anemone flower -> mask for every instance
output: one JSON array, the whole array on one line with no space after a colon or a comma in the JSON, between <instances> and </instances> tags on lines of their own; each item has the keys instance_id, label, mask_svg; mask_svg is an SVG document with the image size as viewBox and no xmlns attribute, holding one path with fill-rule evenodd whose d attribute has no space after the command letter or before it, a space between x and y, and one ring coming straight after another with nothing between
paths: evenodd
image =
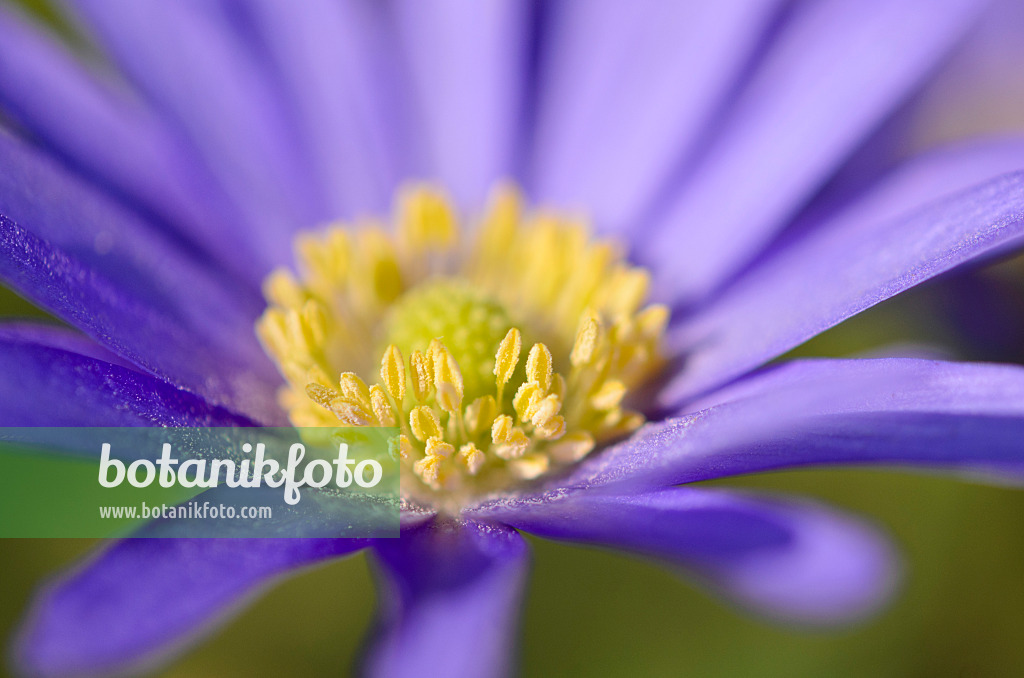
<instances>
[{"instance_id":1,"label":"anemone flower","mask_svg":"<svg viewBox=\"0 0 1024 678\"><path fill-rule=\"evenodd\" d=\"M793 466L877 463L1017 482L1024 470L1024 370L1011 366L896 359L768 361L855 313L948 270L1009 252L1024 239L1024 146L1007 139L937 151L876 176L887 145L879 130L960 38L976 12L972 0L824 0L804 3L548 2L78 2L72 8L89 47L77 54L9 12L0 19L0 92L12 131L0 134L0 273L10 286L72 327L13 324L0 329L0 423L8 425L105 425L393 424L402 428L403 534L395 540L125 540L111 543L38 594L16 643L18 667L33 676L123 672L159 663L270 580L298 567L368 548L380 564L380 619L363 660L369 675L487 676L508 672L529 555L519 530L555 539L605 546L663 561L737 604L772 617L820 624L858 618L876 609L891 588L893 569L887 542L857 520L805 501L691 486L695 481Z\"/></svg>"}]
</instances>

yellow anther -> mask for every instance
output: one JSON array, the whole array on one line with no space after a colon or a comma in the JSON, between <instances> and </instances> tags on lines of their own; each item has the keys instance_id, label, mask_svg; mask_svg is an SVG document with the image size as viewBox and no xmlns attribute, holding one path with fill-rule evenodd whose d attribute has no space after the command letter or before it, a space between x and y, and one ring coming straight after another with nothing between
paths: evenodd
<instances>
[{"instance_id":1,"label":"yellow anther","mask_svg":"<svg viewBox=\"0 0 1024 678\"><path fill-rule=\"evenodd\" d=\"M331 379L323 368L318 365L314 364L307 371L305 377L305 383L310 384L317 384L324 387L330 388Z\"/></svg>"},{"instance_id":2,"label":"yellow anther","mask_svg":"<svg viewBox=\"0 0 1024 678\"><path fill-rule=\"evenodd\" d=\"M439 437L430 437L426 442L426 452L428 456L436 456L444 458L449 457L455 450L454 446Z\"/></svg>"},{"instance_id":3,"label":"yellow anther","mask_svg":"<svg viewBox=\"0 0 1024 678\"><path fill-rule=\"evenodd\" d=\"M600 334L600 326L597 316L591 311L587 311L581 320L570 356L570 362L575 367L586 365L592 360Z\"/></svg>"},{"instance_id":4,"label":"yellow anther","mask_svg":"<svg viewBox=\"0 0 1024 678\"><path fill-rule=\"evenodd\" d=\"M374 412L381 426L389 427L394 426L396 422L394 414L384 389L379 385L376 384L370 388L370 401Z\"/></svg>"},{"instance_id":5,"label":"yellow anther","mask_svg":"<svg viewBox=\"0 0 1024 678\"><path fill-rule=\"evenodd\" d=\"M399 454L402 459L408 459L413 451L413 447L411 442L405 434L399 436Z\"/></svg>"},{"instance_id":6,"label":"yellow anther","mask_svg":"<svg viewBox=\"0 0 1024 678\"><path fill-rule=\"evenodd\" d=\"M433 487L438 486L440 476L441 464L445 458L435 455L428 455L413 464L413 471L425 481L429 485Z\"/></svg>"},{"instance_id":7,"label":"yellow anther","mask_svg":"<svg viewBox=\"0 0 1024 678\"><path fill-rule=\"evenodd\" d=\"M531 423L537 426L542 426L545 424L560 411L562 402L553 394L545 397L536 399L527 410L527 415Z\"/></svg>"},{"instance_id":8,"label":"yellow anther","mask_svg":"<svg viewBox=\"0 0 1024 678\"><path fill-rule=\"evenodd\" d=\"M627 391L625 384L617 380L608 380L591 396L590 401L591 405L596 409L601 410L607 410L619 407Z\"/></svg>"},{"instance_id":9,"label":"yellow anther","mask_svg":"<svg viewBox=\"0 0 1024 678\"><path fill-rule=\"evenodd\" d=\"M326 335L327 313L323 305L313 299L309 299L303 304L301 314L303 323L305 327L305 332L309 342L313 346L321 346L325 343Z\"/></svg>"},{"instance_id":10,"label":"yellow anther","mask_svg":"<svg viewBox=\"0 0 1024 678\"><path fill-rule=\"evenodd\" d=\"M359 403L348 400L343 397L340 397L331 402L329 408L337 417L339 421L348 426L369 426L375 424L374 415Z\"/></svg>"},{"instance_id":11,"label":"yellow anther","mask_svg":"<svg viewBox=\"0 0 1024 678\"><path fill-rule=\"evenodd\" d=\"M522 456L526 452L531 442L522 429L515 427L511 431L506 442L495 447L495 454L499 457L506 460L516 459Z\"/></svg>"},{"instance_id":12,"label":"yellow anther","mask_svg":"<svg viewBox=\"0 0 1024 678\"><path fill-rule=\"evenodd\" d=\"M307 394L311 400L324 407L330 408L332 402L338 397L338 393L331 389L316 383L308 383L305 388Z\"/></svg>"},{"instance_id":13,"label":"yellow anther","mask_svg":"<svg viewBox=\"0 0 1024 678\"><path fill-rule=\"evenodd\" d=\"M456 360L448 350L441 342L433 343L434 383L437 394L437 402L442 409L450 413L456 413L460 411L464 393L463 378Z\"/></svg>"},{"instance_id":14,"label":"yellow anther","mask_svg":"<svg viewBox=\"0 0 1024 678\"><path fill-rule=\"evenodd\" d=\"M526 370L528 379L539 384L541 389L545 392L550 389L553 369L553 365L552 356L547 346L542 343L536 343L531 349L527 359Z\"/></svg>"},{"instance_id":15,"label":"yellow anther","mask_svg":"<svg viewBox=\"0 0 1024 678\"><path fill-rule=\"evenodd\" d=\"M510 467L516 475L518 477L523 480L533 480L547 472L550 468L550 461L548 455L538 454L525 455L525 456L510 463Z\"/></svg>"},{"instance_id":16,"label":"yellow anther","mask_svg":"<svg viewBox=\"0 0 1024 678\"><path fill-rule=\"evenodd\" d=\"M555 373L549 392L564 401L566 393L567 385L564 377L560 373Z\"/></svg>"},{"instance_id":17,"label":"yellow anther","mask_svg":"<svg viewBox=\"0 0 1024 678\"><path fill-rule=\"evenodd\" d=\"M296 242L297 257L304 272L304 279L310 289L324 297L345 280L351 269L352 253L352 243L347 229L343 227L329 229L325 236L313 235L300 235Z\"/></svg>"},{"instance_id":18,"label":"yellow anther","mask_svg":"<svg viewBox=\"0 0 1024 678\"><path fill-rule=\"evenodd\" d=\"M399 408L405 397L405 368L402 355L398 347L392 344L387 348L382 359L380 374L382 383Z\"/></svg>"},{"instance_id":19,"label":"yellow anther","mask_svg":"<svg viewBox=\"0 0 1024 678\"><path fill-rule=\"evenodd\" d=\"M485 455L471 442L462 446L459 451L459 458L465 464L470 475L476 475L486 460Z\"/></svg>"},{"instance_id":20,"label":"yellow anther","mask_svg":"<svg viewBox=\"0 0 1024 678\"><path fill-rule=\"evenodd\" d=\"M267 310L257 323L257 335L265 350L280 363L290 358L284 325L285 321L284 312L279 308L272 308Z\"/></svg>"},{"instance_id":21,"label":"yellow anther","mask_svg":"<svg viewBox=\"0 0 1024 678\"><path fill-rule=\"evenodd\" d=\"M494 279L497 272L490 264L495 260L499 261L508 256L510 248L514 243L521 218L521 199L517 190L509 185L499 185L491 192L487 211L481 225L477 256L472 257L471 265L480 277Z\"/></svg>"},{"instance_id":22,"label":"yellow anther","mask_svg":"<svg viewBox=\"0 0 1024 678\"><path fill-rule=\"evenodd\" d=\"M564 435L566 431L566 423L564 417L557 415L546 420L541 424L536 425L534 432L540 438L546 440L556 440Z\"/></svg>"},{"instance_id":23,"label":"yellow anther","mask_svg":"<svg viewBox=\"0 0 1024 678\"><path fill-rule=\"evenodd\" d=\"M426 406L418 406L413 409L410 414L410 426L414 436L422 442L426 442L430 437L440 437L443 435L439 420L435 412L430 408Z\"/></svg>"},{"instance_id":24,"label":"yellow anther","mask_svg":"<svg viewBox=\"0 0 1024 678\"><path fill-rule=\"evenodd\" d=\"M364 281L362 285L355 287L353 291L357 293L357 301L363 308L380 308L392 303L402 292L402 275L393 244L386 233L377 226L362 231L358 242L360 251L354 261L356 270L355 277Z\"/></svg>"},{"instance_id":25,"label":"yellow anther","mask_svg":"<svg viewBox=\"0 0 1024 678\"><path fill-rule=\"evenodd\" d=\"M404 191L400 194L398 220L403 238L408 245L416 252L447 249L454 243L457 235L457 225L454 212L447 197L439 191L420 185Z\"/></svg>"},{"instance_id":26,"label":"yellow anther","mask_svg":"<svg viewBox=\"0 0 1024 678\"><path fill-rule=\"evenodd\" d=\"M425 354L419 351L413 351L410 361L410 369L413 394L417 401L422 402L426 400L432 392L434 380L432 360L429 353Z\"/></svg>"},{"instance_id":27,"label":"yellow anther","mask_svg":"<svg viewBox=\"0 0 1024 678\"><path fill-rule=\"evenodd\" d=\"M660 304L656 304L643 309L636 317L636 322L644 338L654 340L658 340L664 333L666 329L669 317L669 311L667 307Z\"/></svg>"},{"instance_id":28,"label":"yellow anther","mask_svg":"<svg viewBox=\"0 0 1024 678\"><path fill-rule=\"evenodd\" d=\"M288 345L288 353L308 355L310 352L310 347L309 338L303 320L298 310L294 309L289 309L285 316L285 324L286 338Z\"/></svg>"},{"instance_id":29,"label":"yellow anther","mask_svg":"<svg viewBox=\"0 0 1024 678\"><path fill-rule=\"evenodd\" d=\"M340 375L339 384L341 395L348 400L363 405L369 405L369 389L365 382L355 374L350 372L345 372Z\"/></svg>"},{"instance_id":30,"label":"yellow anther","mask_svg":"<svg viewBox=\"0 0 1024 678\"><path fill-rule=\"evenodd\" d=\"M489 429L498 413L497 405L494 396L487 395L476 399L466 408L465 421L469 435L474 436L479 434Z\"/></svg>"},{"instance_id":31,"label":"yellow anther","mask_svg":"<svg viewBox=\"0 0 1024 678\"><path fill-rule=\"evenodd\" d=\"M643 300L647 296L650 284L650 277L644 269L629 268L620 265L614 272L608 284L604 289L605 295L604 302L610 315L614 316L623 315L631 315L636 312Z\"/></svg>"},{"instance_id":32,"label":"yellow anther","mask_svg":"<svg viewBox=\"0 0 1024 678\"><path fill-rule=\"evenodd\" d=\"M643 424L645 418L640 413L632 411L617 409L609 412L607 417L600 424L610 437L614 437L630 433Z\"/></svg>"},{"instance_id":33,"label":"yellow anther","mask_svg":"<svg viewBox=\"0 0 1024 678\"><path fill-rule=\"evenodd\" d=\"M513 408L521 421L527 421L530 417L534 405L543 395L543 390L540 385L536 381L531 381L522 384L513 399Z\"/></svg>"},{"instance_id":34,"label":"yellow anther","mask_svg":"<svg viewBox=\"0 0 1024 678\"><path fill-rule=\"evenodd\" d=\"M500 343L496 354L495 365L493 373L496 377L496 383L500 393L503 388L512 376L518 363L522 345L521 334L517 328L511 328Z\"/></svg>"},{"instance_id":35,"label":"yellow anther","mask_svg":"<svg viewBox=\"0 0 1024 678\"><path fill-rule=\"evenodd\" d=\"M593 450L595 443L592 435L585 431L578 431L566 435L548 448L549 453L556 462L564 464L573 463L580 460Z\"/></svg>"},{"instance_id":36,"label":"yellow anther","mask_svg":"<svg viewBox=\"0 0 1024 678\"><path fill-rule=\"evenodd\" d=\"M514 423L511 417L503 414L495 418L491 428L491 437L493 443L501 445L509 442Z\"/></svg>"},{"instance_id":37,"label":"yellow anther","mask_svg":"<svg viewBox=\"0 0 1024 678\"><path fill-rule=\"evenodd\" d=\"M263 285L263 293L265 298L276 305L288 308L298 308L306 301L307 294L301 285L295 279L293 275L284 269L277 269L267 278Z\"/></svg>"}]
</instances>

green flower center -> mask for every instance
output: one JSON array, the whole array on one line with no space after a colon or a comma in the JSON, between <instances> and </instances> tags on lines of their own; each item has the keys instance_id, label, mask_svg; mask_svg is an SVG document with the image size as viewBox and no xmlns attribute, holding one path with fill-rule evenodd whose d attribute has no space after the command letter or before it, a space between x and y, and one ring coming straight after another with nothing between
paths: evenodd
<instances>
[{"instance_id":1,"label":"green flower center","mask_svg":"<svg viewBox=\"0 0 1024 678\"><path fill-rule=\"evenodd\" d=\"M471 400L493 389L495 356L498 345L514 324L503 306L462 279L444 278L428 282L410 290L396 301L386 322L385 344L395 344L404 355L411 355L414 350L426 352L432 340L441 339L462 369L466 399Z\"/></svg>"}]
</instances>

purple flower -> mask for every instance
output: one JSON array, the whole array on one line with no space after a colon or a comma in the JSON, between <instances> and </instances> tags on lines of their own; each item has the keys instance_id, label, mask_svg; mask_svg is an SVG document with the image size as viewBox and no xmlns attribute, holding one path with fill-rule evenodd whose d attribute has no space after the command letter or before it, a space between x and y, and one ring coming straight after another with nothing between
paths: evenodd
<instances>
[{"instance_id":1,"label":"purple flower","mask_svg":"<svg viewBox=\"0 0 1024 678\"><path fill-rule=\"evenodd\" d=\"M20 670L37 675L94 674L140 668L164 659L269 581L293 569L369 547L380 562L382 597L378 634L369 642L365 668L370 675L490 676L507 672L528 555L519 530L551 538L606 546L662 560L732 601L773 617L821 624L858 618L876 609L892 587L892 556L884 540L860 522L813 503L688 485L695 481L792 466L867 463L935 469L1017 483L1024 470L1024 368L902 359L791 361L757 369L817 333L924 280L1024 245L1024 142L1005 138L935 151L878 176L865 174L886 156L880 129L964 33L977 10L972 0L825 0L810 3L527 2L112 2L77 0L74 8L111 62L85 63L17 17L0 12L0 99L17 133L0 132L0 278L78 331L25 323L0 326L0 425L278 425L288 420L274 398L282 382L251 329L264 308L258 286L274 265L284 265L295 232L334 218L385 213L393 188L406 178L428 176L449 188L461 212L478 212L493 181L512 175L535 201L586 210L600 233L621 237L654 276L653 295L673 308L664 386L644 410L665 416L566 470L450 510L408 511L398 540L127 540L111 544L39 594L18 640Z\"/></svg>"}]
</instances>

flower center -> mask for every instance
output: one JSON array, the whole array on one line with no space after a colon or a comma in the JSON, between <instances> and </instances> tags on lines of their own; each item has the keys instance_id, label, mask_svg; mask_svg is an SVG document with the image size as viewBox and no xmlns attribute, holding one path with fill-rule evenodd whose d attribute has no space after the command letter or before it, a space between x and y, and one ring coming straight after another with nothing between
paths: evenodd
<instances>
[{"instance_id":1,"label":"flower center","mask_svg":"<svg viewBox=\"0 0 1024 678\"><path fill-rule=\"evenodd\" d=\"M501 304L460 278L443 278L427 282L407 292L397 301L386 322L386 344L397 346L404 355L411 355L413 351L427 351L432 340L440 338L460 366L467 400L471 400L484 393L485 388L492 385L495 353L500 342L513 326L513 322Z\"/></svg>"},{"instance_id":2,"label":"flower center","mask_svg":"<svg viewBox=\"0 0 1024 678\"><path fill-rule=\"evenodd\" d=\"M644 382L660 364L659 347L669 313L663 306L644 306L649 279L644 270L627 265L612 243L591 239L584 224L552 212L524 213L516 190L499 186L469 238L461 238L459 220L444 194L430 186L411 186L398 193L393 234L374 224L338 225L297 239L300 276L276 270L264 284L269 306L257 325L257 334L287 380L279 398L295 426L396 426L400 431L398 450L403 468L403 494L442 508L457 506L479 494L501 490L579 461L597 446L633 430L643 422L643 415L626 408L629 391Z\"/></svg>"}]
</instances>

